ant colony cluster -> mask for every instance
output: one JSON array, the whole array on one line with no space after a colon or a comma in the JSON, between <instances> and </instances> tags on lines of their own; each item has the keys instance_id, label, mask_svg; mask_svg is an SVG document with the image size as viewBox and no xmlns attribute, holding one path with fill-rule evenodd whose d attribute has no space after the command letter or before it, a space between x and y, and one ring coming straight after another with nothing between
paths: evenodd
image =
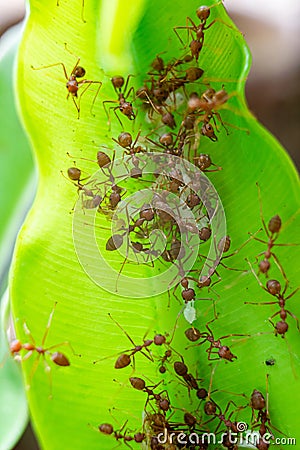
<instances>
[{"instance_id":1,"label":"ant colony cluster","mask_svg":"<svg viewBox=\"0 0 300 450\"><path fill-rule=\"evenodd\" d=\"M220 447L234 450L240 447L230 439L232 433L240 432L239 414L244 418L249 410L248 425L257 430L258 438L254 446L258 449L268 449L276 429L271 422L268 406L268 375L265 401L264 394L253 387L248 393L229 393L224 407L220 406L218 389L213 390L213 378L218 365L237 366L239 358L228 339L234 336L248 342L253 336L236 329L218 334L217 328L223 319L217 308L221 296L217 291L222 282L222 270L230 270L259 284L257 291L269 297L265 303L241 300L242 305L277 305L277 310L271 310L268 325L272 333L285 339L293 319L299 331L299 319L285 306L300 288L288 293L289 281L276 250L280 246L293 244L277 243L281 228L281 219L277 214L266 224L262 210L261 188L257 183L261 227L257 232L247 235L243 244L232 250L232 240L223 225L224 219L221 202L208 177L216 179L225 173L220 161L198 148L210 139L212 149L230 133L225 111L231 109L230 100L237 94L228 92L223 84L213 88L200 65L202 52L207 51L205 37L216 27L232 27L218 18L210 19L218 8L199 6L194 17L186 17L186 25L174 26L172 32L182 52L167 60L162 52L155 56L140 88L134 89L132 75L111 77L112 97L102 101L109 129L120 127L120 132L112 137L111 149L103 146L92 158L67 155L75 161L63 176L74 185L78 195L74 216L80 216L82 226L94 233L101 251L114 267L113 283L106 289L118 295L123 295L123 279L141 271L159 279L149 296L168 292L169 308L178 303L178 315L170 330L156 330L135 342L113 313L109 315L113 327L128 338L130 345L114 357L115 374L131 369L127 389L137 391L136 396L145 400L141 426L133 431L126 422L117 427L104 417L91 427L111 440L111 448L120 443L132 448L147 448L155 450L198 449L217 448L204 437L210 432L222 437ZM71 346L68 341L45 349L45 344L53 314L52 310L41 345L37 346L25 323L24 328L31 342L12 341L11 353L24 361L36 352L36 361L33 365L32 376L41 357L49 370L51 365L70 366L70 361L64 354L53 350L61 345ZM81 118L81 98L95 84L95 94L91 104L91 114L101 90L102 81L85 79L85 70L78 59L69 75L63 62L31 69L38 70L61 65L66 81L67 96L73 100L77 117ZM211 362L211 379L199 378L197 371L188 361L191 352ZM262 246L260 254L242 259L243 267L227 266L227 260L254 244ZM143 373L137 374L139 359L154 366L158 380L151 382ZM184 352L176 348L178 321L187 324L180 340L186 343ZM203 300L207 300L206 315L210 314L204 326L196 325ZM93 163L98 176L91 176L77 166L84 160ZM147 131L134 130L133 124L145 117ZM105 358L96 354L90 370L97 370ZM180 442L182 434L195 436L196 441ZM270 279L274 265L279 279ZM275 360L266 358L265 365L274 366ZM263 439L266 433L272 435L269 443ZM261 238L260 232L265 232L267 239ZM235 126L237 132L248 132ZM259 328L257 336L264 333ZM260 280L268 278L266 284Z\"/></svg>"}]
</instances>

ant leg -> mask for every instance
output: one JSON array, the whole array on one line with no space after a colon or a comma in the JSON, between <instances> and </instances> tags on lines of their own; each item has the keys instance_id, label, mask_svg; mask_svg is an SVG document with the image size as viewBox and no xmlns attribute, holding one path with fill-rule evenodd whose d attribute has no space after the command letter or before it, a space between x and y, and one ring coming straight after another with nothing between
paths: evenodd
<instances>
[{"instance_id":1,"label":"ant leg","mask_svg":"<svg viewBox=\"0 0 300 450\"><path fill-rule=\"evenodd\" d=\"M30 358L33 353L33 350L30 350L25 356L21 357L20 356L20 361L23 361L21 362L25 361Z\"/></svg>"},{"instance_id":2,"label":"ant leg","mask_svg":"<svg viewBox=\"0 0 300 450\"><path fill-rule=\"evenodd\" d=\"M86 20L84 18L84 14L85 0L82 0L81 14L81 18L84 24L85 22L86 24Z\"/></svg>"},{"instance_id":3,"label":"ant leg","mask_svg":"<svg viewBox=\"0 0 300 450\"><path fill-rule=\"evenodd\" d=\"M275 263L282 275L285 281L285 287L283 292L283 296L288 286L289 281L288 280L285 272L283 268L276 255L272 252L271 253L271 254L273 258Z\"/></svg>"},{"instance_id":4,"label":"ant leg","mask_svg":"<svg viewBox=\"0 0 300 450\"><path fill-rule=\"evenodd\" d=\"M34 339L25 321L23 324L23 328L26 335L29 336L30 339L34 346L36 346L35 340Z\"/></svg>"},{"instance_id":5,"label":"ant leg","mask_svg":"<svg viewBox=\"0 0 300 450\"><path fill-rule=\"evenodd\" d=\"M250 267L251 271L256 279L261 288L262 288L267 292L269 292L267 288L263 285L261 281L258 277L253 268L250 262L246 257L245 259L246 261Z\"/></svg>"},{"instance_id":6,"label":"ant leg","mask_svg":"<svg viewBox=\"0 0 300 450\"><path fill-rule=\"evenodd\" d=\"M70 342L69 341L66 341L59 343L49 347L46 349L47 353L51 354L50 353L49 350L54 350L52 349L58 348L62 346L68 346L71 350L74 356L82 357L81 356L81 354L77 354L74 349Z\"/></svg>"},{"instance_id":7,"label":"ant leg","mask_svg":"<svg viewBox=\"0 0 300 450\"><path fill-rule=\"evenodd\" d=\"M54 306L49 316L45 331L43 338L42 337L41 347L44 347L45 342L48 335L52 320L53 316L57 303L56 301L54 304Z\"/></svg>"},{"instance_id":8,"label":"ant leg","mask_svg":"<svg viewBox=\"0 0 300 450\"><path fill-rule=\"evenodd\" d=\"M257 241L267 245L268 243L267 241L260 239L254 236L256 234L248 233L252 236L251 237L253 236L253 239ZM259 229L256 233L260 232L262 229ZM263 253L264 252L260 253L263 254Z\"/></svg>"},{"instance_id":9,"label":"ant leg","mask_svg":"<svg viewBox=\"0 0 300 450\"><path fill-rule=\"evenodd\" d=\"M47 361L46 360L45 356L43 355L44 356L43 361L44 359L45 372L47 373L49 382L49 399L52 399L52 375L51 368Z\"/></svg>"},{"instance_id":10,"label":"ant leg","mask_svg":"<svg viewBox=\"0 0 300 450\"><path fill-rule=\"evenodd\" d=\"M240 32L238 33L242 34L242 32L227 23L220 18L217 18L213 20L209 25L205 26L204 31L208 29L213 25L218 22L221 23L231 29L235 31L236 32ZM223 2L218 2L221 3ZM212 5L215 6L217 5Z\"/></svg>"},{"instance_id":11,"label":"ant leg","mask_svg":"<svg viewBox=\"0 0 300 450\"><path fill-rule=\"evenodd\" d=\"M129 340L132 344L135 348L136 346L136 345L132 339L122 326L114 319L110 313L108 313L108 315L113 322L119 327Z\"/></svg>"},{"instance_id":12,"label":"ant leg","mask_svg":"<svg viewBox=\"0 0 300 450\"><path fill-rule=\"evenodd\" d=\"M244 302L244 304L260 305L267 305L278 304L278 302L276 301L272 302Z\"/></svg>"},{"instance_id":13,"label":"ant leg","mask_svg":"<svg viewBox=\"0 0 300 450\"><path fill-rule=\"evenodd\" d=\"M212 323L217 319L215 318L206 323L206 325L205 325L207 329L214 340L214 338L213 333L211 329L208 325L211 323Z\"/></svg>"},{"instance_id":14,"label":"ant leg","mask_svg":"<svg viewBox=\"0 0 300 450\"><path fill-rule=\"evenodd\" d=\"M79 120L80 116L80 108L77 103L74 96L72 94L72 100L76 108L78 115L77 117ZM67 100L68 98L70 94L68 94L67 96Z\"/></svg>"},{"instance_id":15,"label":"ant leg","mask_svg":"<svg viewBox=\"0 0 300 450\"><path fill-rule=\"evenodd\" d=\"M118 115L117 116L116 110L119 109L119 106L115 107L111 107L109 108L114 110L114 113L117 118L117 119L119 122L123 130L124 128L123 124L122 122Z\"/></svg>"},{"instance_id":16,"label":"ant leg","mask_svg":"<svg viewBox=\"0 0 300 450\"><path fill-rule=\"evenodd\" d=\"M288 313L296 322L297 324L297 328L299 332L300 331L300 327L299 320L294 314L287 310L285 310L287 314Z\"/></svg>"},{"instance_id":17,"label":"ant leg","mask_svg":"<svg viewBox=\"0 0 300 450\"><path fill-rule=\"evenodd\" d=\"M80 57L79 57L72 52L68 47L67 43L66 42L64 43L65 49L66 51L77 58L77 61L71 73L73 74L76 69L78 66L80 61Z\"/></svg>"},{"instance_id":18,"label":"ant leg","mask_svg":"<svg viewBox=\"0 0 300 450\"><path fill-rule=\"evenodd\" d=\"M26 386L27 391L30 387L32 379L38 367L40 359L41 354L40 352L37 356L37 357L32 366L29 377L29 384L27 385ZM23 357L23 361L25 359L27 355L26 355L24 359Z\"/></svg>"},{"instance_id":19,"label":"ant leg","mask_svg":"<svg viewBox=\"0 0 300 450\"><path fill-rule=\"evenodd\" d=\"M186 47L186 43L185 45L179 34L177 31L177 29L187 29L187 27L185 26L175 26L177 27L173 27L173 31L174 31L181 44L185 47Z\"/></svg>"},{"instance_id":20,"label":"ant leg","mask_svg":"<svg viewBox=\"0 0 300 450\"><path fill-rule=\"evenodd\" d=\"M260 209L260 217L265 231L269 239L270 239L270 236L269 231L264 220L262 208L262 203L261 192L260 187L258 182L256 182L256 185L258 190L258 194Z\"/></svg>"},{"instance_id":21,"label":"ant leg","mask_svg":"<svg viewBox=\"0 0 300 450\"><path fill-rule=\"evenodd\" d=\"M102 82L99 81L83 80L79 82L78 83L79 86L84 84L88 84L87 85L82 91L80 94L79 99L79 105L80 107L80 103L82 95L83 95L92 84L99 84L99 86L93 99L92 104L90 110L91 115L95 116L92 111L94 106L95 101L99 93L100 89L102 85Z\"/></svg>"},{"instance_id":22,"label":"ant leg","mask_svg":"<svg viewBox=\"0 0 300 450\"><path fill-rule=\"evenodd\" d=\"M102 102L103 106L104 109L107 116L109 128L110 131L111 125L110 116L105 105L107 103L120 103L116 100L107 100Z\"/></svg>"},{"instance_id":23,"label":"ant leg","mask_svg":"<svg viewBox=\"0 0 300 450\"><path fill-rule=\"evenodd\" d=\"M40 70L49 68L57 66L61 66L63 69L63 70L66 80L69 80L69 77L68 77L65 65L63 63L59 62L60 63L57 63L49 65L37 67L37 68L31 65L31 68L34 70Z\"/></svg>"},{"instance_id":24,"label":"ant leg","mask_svg":"<svg viewBox=\"0 0 300 450\"><path fill-rule=\"evenodd\" d=\"M219 340L225 339L233 336L246 337L251 337L251 335L249 334L238 334L234 333L232 334L226 335L219 338Z\"/></svg>"},{"instance_id":25,"label":"ant leg","mask_svg":"<svg viewBox=\"0 0 300 450\"><path fill-rule=\"evenodd\" d=\"M210 346L206 351L208 354L208 360L211 361L215 361L220 360L220 357L218 353L218 350L214 350L214 348L212 344L210 344ZM211 358L211 355L215 355L215 354L219 356L216 358ZM212 382L212 376L211 378L211 384ZM211 389L211 385L210 383L210 387Z\"/></svg>"},{"instance_id":26,"label":"ant leg","mask_svg":"<svg viewBox=\"0 0 300 450\"><path fill-rule=\"evenodd\" d=\"M293 296L297 291L298 293L298 291L300 288L300 286L296 289L287 297L286 298L285 300L287 300Z\"/></svg>"},{"instance_id":27,"label":"ant leg","mask_svg":"<svg viewBox=\"0 0 300 450\"><path fill-rule=\"evenodd\" d=\"M132 86L130 89L127 94L127 96L126 93L126 92L130 78L134 76L135 75L129 74L127 77L124 88L123 92L124 98L125 96L126 95L126 97L129 96L130 92L133 91L134 91L134 89Z\"/></svg>"}]
</instances>

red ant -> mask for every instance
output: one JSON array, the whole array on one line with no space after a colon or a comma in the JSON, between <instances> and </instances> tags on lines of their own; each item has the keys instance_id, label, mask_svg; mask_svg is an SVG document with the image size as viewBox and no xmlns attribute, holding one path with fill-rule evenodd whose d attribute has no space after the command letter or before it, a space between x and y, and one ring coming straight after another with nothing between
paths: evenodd
<instances>
[{"instance_id":1,"label":"red ant","mask_svg":"<svg viewBox=\"0 0 300 450\"><path fill-rule=\"evenodd\" d=\"M127 367L130 363L131 365L131 358L133 358L133 365L134 363L134 355L139 352L145 356L147 358L152 361L153 361L153 359L149 352L148 347L155 341L151 340L145 340L142 345L136 345L132 339L129 335L117 321L112 317L110 313L108 314L112 321L119 327L129 340L135 348L128 350L129 354L125 353L122 352L120 356L117 359L114 366L117 369L121 369ZM102 359L92 362L95 364L100 361L102 361ZM149 354L147 354L142 350L146 349L147 350Z\"/></svg>"},{"instance_id":2,"label":"red ant","mask_svg":"<svg viewBox=\"0 0 300 450\"><path fill-rule=\"evenodd\" d=\"M274 260L281 273L286 281L286 276L284 271L276 255L272 251L273 246L292 246L298 244L281 244L275 243L279 235L281 229L282 223L280 216L278 215L273 216L269 221L267 227L263 216L262 205L261 192L258 183L255 183L258 189L258 193L260 208L260 215L263 226L268 239L268 241L263 240L256 237L252 236L255 240L265 244L267 244L267 250L258 254L256 257L256 261L260 255L264 255L264 259L259 263L259 272L267 275L270 268L270 260L272 256Z\"/></svg>"},{"instance_id":3,"label":"red ant","mask_svg":"<svg viewBox=\"0 0 300 450\"><path fill-rule=\"evenodd\" d=\"M17 339L13 340L10 344L10 351L13 356L20 361L24 361L30 358L35 351L37 353L37 357L31 369L30 381L38 367L41 355L45 365L45 369L49 376L50 386L50 398L52 395L52 387L51 368L46 359L46 355L50 357L51 361L58 366L69 366L70 363L67 357L61 352L53 352L51 351L66 344L71 349L74 355L76 354L71 344L67 341L45 348L44 345L49 332L53 316L57 303L56 301L50 314L40 346L37 346L33 337L26 323L24 321L23 327L26 334L30 338L30 343L23 343ZM23 350L27 351L23 357L18 354Z\"/></svg>"},{"instance_id":4,"label":"red ant","mask_svg":"<svg viewBox=\"0 0 300 450\"><path fill-rule=\"evenodd\" d=\"M196 15L200 21L200 25L196 25L193 20L189 17L186 18L186 26L177 26L173 28L174 31L181 43L184 44L177 31L179 29L185 29L188 31L188 35L195 33L197 39L193 39L190 43L190 48L192 57L198 61L200 53L202 49L204 42L204 32L208 29L215 23L219 21L230 27L230 26L218 18L214 20L208 25L206 23L210 15L210 11L211 7L204 6L200 6L196 11ZM223 2L218 2L215 6Z\"/></svg>"},{"instance_id":5,"label":"red ant","mask_svg":"<svg viewBox=\"0 0 300 450\"><path fill-rule=\"evenodd\" d=\"M233 359L237 359L237 356L233 355L228 346L222 345L221 340L233 336L237 336L250 337L250 335L240 334L233 333L228 335L223 336L216 340L210 327L209 328L209 324L215 321L217 319L213 319L206 324L207 332L201 332L197 329L193 328L186 330L185 334L188 339L194 342L200 339L204 339L199 343L194 346L202 345L206 341L210 343L209 347L206 351L208 354L208 360L215 360L224 359L233 363ZM216 354L219 356L216 358L211 358L211 355L213 355Z\"/></svg>"},{"instance_id":6,"label":"red ant","mask_svg":"<svg viewBox=\"0 0 300 450\"><path fill-rule=\"evenodd\" d=\"M75 167L72 167L67 170L68 178L64 174L61 170L61 172L64 177L73 182L73 183L78 189L78 193L81 192L88 198L83 201L83 207L87 209L91 209L98 208L103 200L102 196L98 194L94 194L93 190L86 187L86 185L83 185L82 182L90 177L81 178L81 174L82 174L81 170Z\"/></svg>"},{"instance_id":7,"label":"red ant","mask_svg":"<svg viewBox=\"0 0 300 450\"><path fill-rule=\"evenodd\" d=\"M110 118L105 105L107 103L118 103L118 106L114 107L110 107L109 109L113 109L116 116L121 126L123 126L121 121L119 117L116 112L117 109L130 120L134 120L136 116L133 110L132 103L125 100L130 94L133 90L132 86L127 93L128 84L129 80L132 75L128 75L126 82L122 76L115 76L110 79L113 85L114 89L118 96L118 100L109 100L103 101L103 105L110 124ZM125 82L125 87L124 85Z\"/></svg>"},{"instance_id":8,"label":"red ant","mask_svg":"<svg viewBox=\"0 0 300 450\"><path fill-rule=\"evenodd\" d=\"M260 281L253 269L249 261L247 261L250 267L253 274L257 280L260 286L267 292L277 298L277 301L267 302L244 302L245 304L266 305L278 304L280 310L273 314L269 319L271 323L275 330L275 335L279 334L284 338L285 334L288 330L288 325L286 321L287 315L289 315L294 318L297 324L298 329L300 332L300 327L298 318L288 310L285 307L286 301L292 297L300 288L300 286L296 289L290 294L285 298L285 294L288 287L288 282L286 279L285 287L281 293L282 288L280 282L276 280L268 280L266 287ZM272 319L278 315L279 315L281 320L274 324Z\"/></svg>"},{"instance_id":9,"label":"red ant","mask_svg":"<svg viewBox=\"0 0 300 450\"><path fill-rule=\"evenodd\" d=\"M113 321L122 331L133 345L135 348L128 350L129 354L125 353L121 353L121 354L117 359L114 367L117 369L121 369L127 367L131 362L131 358L133 358L133 364L134 362L134 355L139 352L147 358L153 362L152 356L147 348L154 343L156 346L160 346L166 344L166 337L160 334L156 334L153 339L144 340L143 345L136 345L132 339L129 335L119 323L112 317L109 312L109 316ZM142 350L146 349L149 354L147 354ZM103 360L94 361L94 364L98 362ZM173 339L173 335L172 337L171 341Z\"/></svg>"},{"instance_id":10,"label":"red ant","mask_svg":"<svg viewBox=\"0 0 300 450\"><path fill-rule=\"evenodd\" d=\"M256 440L256 447L260 450L269 450L270 442L265 439L268 432L270 434L269 439L275 439L271 431L270 427L276 431L282 433L281 431L274 427L271 423L269 414L268 401L268 382L269 374L267 374L266 379L267 401L261 392L255 389L253 391L250 400L250 406L252 410L252 428L259 427L259 438L258 443ZM255 417L254 410L258 411L257 417Z\"/></svg>"},{"instance_id":11,"label":"red ant","mask_svg":"<svg viewBox=\"0 0 300 450\"><path fill-rule=\"evenodd\" d=\"M216 172L222 170L222 167L219 167L214 164L208 154L201 154L193 159L195 159L196 166L199 167L202 172ZM211 166L215 166L217 168L215 169L209 169Z\"/></svg>"},{"instance_id":12,"label":"red ant","mask_svg":"<svg viewBox=\"0 0 300 450\"><path fill-rule=\"evenodd\" d=\"M184 362L182 357L182 361L176 361L173 366L174 368L175 373L180 377L182 377L184 381L189 393L192 389L196 390L196 394L198 398L202 398L204 396L203 395L207 396L207 392L204 388L199 388L198 381L202 381L195 378L192 374L188 372L188 368Z\"/></svg>"},{"instance_id":13,"label":"red ant","mask_svg":"<svg viewBox=\"0 0 300 450\"><path fill-rule=\"evenodd\" d=\"M168 398L165 398L160 395L166 392L167 395L167 391L164 390L157 394L153 391L161 382L153 386L146 386L146 384L144 380L140 378L136 377L132 377L129 379L131 384L134 389L141 390L146 393L147 393L148 397L145 407L152 396L157 403L157 405L159 409L165 412L169 410L170 408L170 402Z\"/></svg>"},{"instance_id":14,"label":"red ant","mask_svg":"<svg viewBox=\"0 0 300 450\"><path fill-rule=\"evenodd\" d=\"M76 64L72 70L70 75L68 75L65 65L61 62L49 65L36 68L32 66L30 67L34 70L40 70L49 68L57 66L62 66L64 74L67 81L66 86L68 91L67 98L68 99L70 95L77 110L78 114L78 120L80 117L80 102L82 96L92 84L99 84L99 86L94 97L91 108L91 114L97 96L102 85L102 82L98 81L88 80L85 79L78 81L78 79L84 77L86 72L82 66L79 66L80 58L78 57ZM86 85L85 89L83 89L78 97L78 92L81 86ZM65 42L65 49L71 53L67 48L67 44ZM77 103L76 98L78 98L78 102Z\"/></svg>"},{"instance_id":15,"label":"red ant","mask_svg":"<svg viewBox=\"0 0 300 450\"><path fill-rule=\"evenodd\" d=\"M134 436L130 436L126 434L126 429L124 433L124 435L122 432L128 421L126 419L126 421L122 427L119 431L114 430L113 426L111 424L107 423L102 423L98 428L99 431L104 434L109 435L113 434L115 439L118 441L123 439L125 446L126 444L128 448L133 448L127 443L133 441L139 443L143 442L145 438L145 434L143 433L135 433L135 435Z\"/></svg>"}]
</instances>

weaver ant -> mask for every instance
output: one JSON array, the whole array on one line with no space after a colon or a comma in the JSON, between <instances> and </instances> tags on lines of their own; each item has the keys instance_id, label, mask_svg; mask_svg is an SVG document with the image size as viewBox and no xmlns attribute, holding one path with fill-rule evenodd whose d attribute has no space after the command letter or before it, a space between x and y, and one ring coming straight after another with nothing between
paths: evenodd
<instances>
[{"instance_id":1,"label":"weaver ant","mask_svg":"<svg viewBox=\"0 0 300 450\"><path fill-rule=\"evenodd\" d=\"M108 313L109 316L114 323L119 327L129 340L135 348L128 350L129 354L125 353L122 352L120 356L117 359L114 366L117 369L121 369L127 367L130 363L131 365L131 358L133 358L133 365L135 360L134 361L135 354L139 352L145 356L147 358L152 361L153 361L153 359L149 352L148 347L155 341L151 340L145 340L142 345L136 345L132 339L129 335L117 321L112 317L110 313ZM92 362L95 364L98 362L104 360L102 359ZM149 354L147 354L142 350L146 349L147 350Z\"/></svg>"},{"instance_id":2,"label":"weaver ant","mask_svg":"<svg viewBox=\"0 0 300 450\"><path fill-rule=\"evenodd\" d=\"M155 400L159 409L165 412L169 410L170 408L170 402L168 398L165 398L160 395L166 392L167 395L167 391L164 390L159 393L158 394L154 392L154 389L162 383L160 382L153 386L146 386L146 384L144 380L140 378L136 377L131 377L129 380L133 388L145 392L148 396L147 401L145 407L152 396L154 400Z\"/></svg>"},{"instance_id":3,"label":"weaver ant","mask_svg":"<svg viewBox=\"0 0 300 450\"><path fill-rule=\"evenodd\" d=\"M286 280L285 286L283 290L279 281L275 280L268 280L266 286L263 285L254 271L249 261L247 261L250 267L253 274L261 287L267 292L273 296L277 298L277 301L267 302L244 302L245 304L266 305L278 304L280 310L273 314L269 319L270 322L274 328L275 332L275 335L279 334L284 338L285 334L288 330L288 325L286 321L287 315L289 315L296 320L298 330L300 331L299 319L293 314L289 310L285 309L285 305L287 300L291 298L300 288L299 287L286 297L285 296L286 291L288 287L288 280ZM274 324L272 319L278 315L279 315L281 320Z\"/></svg>"},{"instance_id":4,"label":"weaver ant","mask_svg":"<svg viewBox=\"0 0 300 450\"><path fill-rule=\"evenodd\" d=\"M92 110L100 89L103 82L84 79L79 81L78 79L84 77L86 72L82 66L79 66L80 58L78 57L77 61L69 76L67 72L65 65L61 62L36 68L32 66L30 67L34 70L39 70L46 69L57 66L61 66L63 70L66 80L67 80L66 87L68 91L67 100L71 94L72 99L78 113L78 120L80 117L80 102L82 96L92 84L99 84L99 86L94 97L90 110L93 115ZM81 92L78 97L78 92L81 86L86 85L86 86ZM65 49L71 53L67 48L67 44L65 42ZM76 98L79 98L77 103Z\"/></svg>"},{"instance_id":5,"label":"weaver ant","mask_svg":"<svg viewBox=\"0 0 300 450\"><path fill-rule=\"evenodd\" d=\"M51 351L62 346L68 346L75 356L76 354L70 343L66 341L44 348L45 344L50 328L53 316L57 303L56 301L49 316L45 331L41 341L41 345L37 346L33 337L26 323L23 323L24 332L29 338L30 342L23 343L18 339L13 340L10 344L10 352L17 360L24 361L28 359L36 352L37 356L35 361L32 366L30 376L30 380L31 380L39 365L40 357L43 358L45 369L49 376L50 388L50 398L52 395L52 385L51 368L46 359L46 354L53 363L59 366L69 366L70 364L69 360L63 353L56 351ZM20 356L19 354L23 350L27 353L23 356Z\"/></svg>"},{"instance_id":6,"label":"weaver ant","mask_svg":"<svg viewBox=\"0 0 300 450\"><path fill-rule=\"evenodd\" d=\"M236 336L251 337L247 334L238 334L234 333L227 335L221 337L216 340L210 327L209 328L209 324L215 321L217 319L213 319L206 324L206 328L209 332L201 332L195 328L191 328L186 330L185 334L188 339L194 342L200 339L204 339L194 346L202 345L206 341L210 343L209 347L206 351L208 354L208 360L219 360L220 358L228 361L233 362L233 359L237 359L237 356L233 355L228 346L222 345L221 340L229 337ZM215 354L219 356L216 358L212 358L210 356ZM186 348L190 348L190 346Z\"/></svg>"},{"instance_id":7,"label":"weaver ant","mask_svg":"<svg viewBox=\"0 0 300 450\"><path fill-rule=\"evenodd\" d=\"M286 276L284 271L276 255L272 251L273 246L292 246L298 244L281 244L275 243L279 235L281 229L282 223L280 216L278 215L273 216L269 221L267 227L263 216L262 205L261 192L258 183L255 183L258 189L258 193L260 208L260 217L266 234L268 239L267 241L258 238L254 236L252 236L255 240L267 245L267 250L258 254L256 257L256 261L259 256L263 255L264 259L259 263L259 272L267 275L270 268L270 260L272 256L274 260L281 273L286 281Z\"/></svg>"},{"instance_id":8,"label":"weaver ant","mask_svg":"<svg viewBox=\"0 0 300 450\"><path fill-rule=\"evenodd\" d=\"M110 117L105 105L107 103L118 103L118 106L114 107L110 107L109 109L113 109L116 116L118 120L122 127L123 127L122 123L119 117L116 112L118 110L130 120L134 120L136 116L133 110L132 103L126 101L127 98L133 90L132 86L127 93L128 84L129 80L132 75L128 75L126 82L122 76L115 76L111 78L111 81L115 91L118 96L118 100L107 100L103 101L103 105L110 124ZM124 85L125 82L125 87Z\"/></svg>"},{"instance_id":9,"label":"weaver ant","mask_svg":"<svg viewBox=\"0 0 300 450\"><path fill-rule=\"evenodd\" d=\"M102 433L106 435L113 435L114 437L117 441L122 440L124 441L125 445L126 445L130 448L133 448L127 443L133 441L137 443L141 443L143 442L145 438L145 434L140 432L136 433L132 436L126 434L126 429L124 433L122 433L122 432L128 421L126 421L120 430L116 431L111 424L105 423L99 425L98 430Z\"/></svg>"},{"instance_id":10,"label":"weaver ant","mask_svg":"<svg viewBox=\"0 0 300 450\"><path fill-rule=\"evenodd\" d=\"M210 15L210 11L211 7L204 6L200 6L196 11L196 15L200 21L200 25L196 25L193 20L189 17L186 18L186 26L180 26L172 27L175 33L182 44L185 45L177 31L179 29L186 29L188 32L188 37L190 34L192 38L194 32L196 38L190 42L190 48L192 57L198 61L200 53L202 49L204 42L204 32L208 29L215 23L219 21L230 27L230 26L218 18L213 20L208 26L206 23ZM213 6L216 6L222 2L219 2Z\"/></svg>"}]
</instances>

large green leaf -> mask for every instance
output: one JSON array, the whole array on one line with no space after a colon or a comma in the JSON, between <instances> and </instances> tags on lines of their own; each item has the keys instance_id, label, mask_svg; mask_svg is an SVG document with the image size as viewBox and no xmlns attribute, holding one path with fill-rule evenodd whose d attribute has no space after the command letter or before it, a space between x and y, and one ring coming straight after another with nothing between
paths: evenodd
<instances>
[{"instance_id":1,"label":"large green leaf","mask_svg":"<svg viewBox=\"0 0 300 450\"><path fill-rule=\"evenodd\" d=\"M111 137L118 137L121 127L112 116L112 131L108 131L107 120L101 101L115 98L108 76L134 74L133 84L136 88L142 85L150 63L158 52L169 51L165 58L181 56L181 44L171 28L186 24L186 16L195 17L196 1L185 4L178 1L136 1L130 4L124 2L94 1L85 2L83 13L86 23L82 21L82 1L62 1L58 4L31 0L31 11L19 56L18 75L18 93L23 120L34 147L40 174L40 182L36 200L19 237L11 273L10 291L18 336L25 340L23 325L24 319L39 345L54 303L58 301L46 345L69 340L81 357L73 355L67 347L64 351L72 361L70 367L52 367L53 399L49 399L49 382L41 364L32 378L30 359L23 363L24 377L30 386L28 397L34 425L42 447L48 450L112 448L116 445L114 438L97 433L92 427L107 421L119 429L127 419L129 430L141 429L141 419L145 401L143 393L134 391L129 384L130 368L117 371L113 368L116 353L131 347L127 339L109 317L108 312L123 326L137 344L147 332L150 337L156 332L171 332L181 307L173 297L169 309L167 293L157 297L137 299L110 294L92 282L78 263L72 240L72 207L77 198L76 189L61 176L73 164L65 152L93 159L99 145L112 147ZM261 186L265 220L278 212L286 225L280 236L281 242L297 242L297 226L299 222L299 185L295 170L282 148L257 122L247 110L243 98L250 57L242 36L232 25L219 3L212 10L212 17L219 17L231 27L219 21L205 32L205 45L199 62L216 90L225 84L226 90L235 94L229 101L230 109L222 111L223 120L232 124L229 136L221 127L218 143L202 138L199 151L210 154L223 171L211 174L210 178L216 187L225 208L229 233L236 248L261 227L256 181ZM233 347L238 359L231 364L221 361L216 370L212 388L249 395L254 388L265 392L265 373L269 372L269 406L272 423L288 436L297 437L297 406L294 393L300 389L296 373L299 369L299 333L292 321L286 339L276 338L267 318L276 311L276 307L244 305L244 301L271 301L251 273L244 274L220 268L222 280L216 287L220 297L217 303L219 318L212 326L216 337L236 333L254 335ZM60 65L38 70L31 69L63 62L69 74L77 61L75 55L80 55L88 79L102 81L103 85L95 104L93 118L89 111L95 90L88 89L82 98L80 120L71 99L66 100L65 78ZM172 346L182 353L193 373L197 371L207 388L211 371L204 346L184 351L187 342L183 334L188 325L181 314ZM292 262L299 253L299 247L283 247L276 251L290 281L288 292L295 288L299 269ZM253 263L255 255L264 250L264 246L253 240L230 262L230 266L249 269L243 258L248 257ZM198 403L191 405L186 390L173 381L167 387L172 403L193 411ZM141 355L136 355L136 375L150 378L149 385L158 381L157 364L151 364ZM212 317L211 309L199 302L197 307L200 317L195 324L201 330ZM144 116L140 111L134 127L135 136L140 129L146 135L150 126L144 124ZM216 401L224 408L233 395L218 392ZM96 168L92 163L76 160L83 170L90 174ZM288 302L290 310L299 317L296 296ZM240 416L249 423L252 412L248 409ZM166 380L175 380L170 364ZM264 362L272 357L277 362L269 368ZM140 288L147 292L151 286L151 281ZM112 355L96 365L92 361ZM280 277L279 273L272 267L273 276Z\"/></svg>"}]
</instances>

